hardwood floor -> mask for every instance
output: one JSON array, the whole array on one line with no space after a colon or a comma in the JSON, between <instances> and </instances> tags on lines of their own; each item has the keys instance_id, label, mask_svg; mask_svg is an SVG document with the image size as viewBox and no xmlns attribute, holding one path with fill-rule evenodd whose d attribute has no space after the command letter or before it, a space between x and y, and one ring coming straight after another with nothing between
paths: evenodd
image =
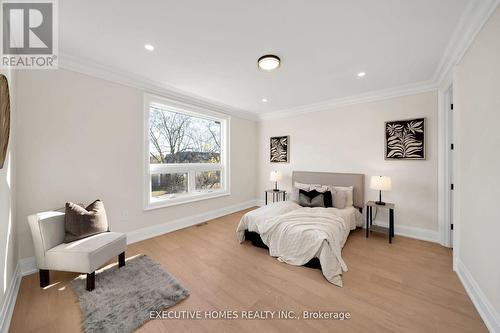
<instances>
[{"instance_id":1,"label":"hardwood floor","mask_svg":"<svg viewBox=\"0 0 500 333\"><path fill-rule=\"evenodd\" d=\"M452 272L452 251L435 244L397 236L390 246L385 236L374 234L367 240L362 230L352 232L342 253L350 270L343 275L344 287L340 288L327 282L320 270L284 264L269 256L266 250L254 247L248 242L239 245L235 236L235 228L243 212L239 212L199 225L130 245L127 251L127 258L143 253L160 263L191 292L191 296L170 310L291 310L301 314L303 310L350 311L351 319L342 321L320 320L151 320L136 332L236 332L252 331L271 332L338 331L349 332L487 332L486 328L454 272ZM10 332L81 332L81 320L79 306L69 284L76 274L51 271L51 285L44 290L39 287L38 275L34 274L23 278L10 328Z\"/></svg>"}]
</instances>

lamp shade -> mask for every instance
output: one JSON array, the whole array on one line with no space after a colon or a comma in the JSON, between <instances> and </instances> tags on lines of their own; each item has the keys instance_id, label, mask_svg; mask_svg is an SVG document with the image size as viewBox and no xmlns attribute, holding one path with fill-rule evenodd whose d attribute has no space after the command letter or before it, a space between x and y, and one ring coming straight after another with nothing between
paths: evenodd
<instances>
[{"instance_id":1,"label":"lamp shade","mask_svg":"<svg viewBox=\"0 0 500 333\"><path fill-rule=\"evenodd\" d=\"M370 187L371 189L383 191L389 191L392 189L392 185L391 178L387 176L372 176L371 178Z\"/></svg>"},{"instance_id":2,"label":"lamp shade","mask_svg":"<svg viewBox=\"0 0 500 333\"><path fill-rule=\"evenodd\" d=\"M282 176L281 178L281 172L277 171L271 171L270 176L270 181L276 182L280 180L281 180Z\"/></svg>"}]
</instances>

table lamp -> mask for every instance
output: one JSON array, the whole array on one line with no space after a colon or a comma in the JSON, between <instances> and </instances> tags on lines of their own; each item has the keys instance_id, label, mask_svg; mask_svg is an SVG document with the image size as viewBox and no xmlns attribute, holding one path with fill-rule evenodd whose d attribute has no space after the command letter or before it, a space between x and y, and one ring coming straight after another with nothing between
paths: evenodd
<instances>
[{"instance_id":1,"label":"table lamp","mask_svg":"<svg viewBox=\"0 0 500 333\"><path fill-rule=\"evenodd\" d=\"M375 202L378 205L385 205L385 202L382 201L381 196L381 192L384 191L390 191L392 187L391 178L387 176L371 176L370 188L379 191L379 200Z\"/></svg>"},{"instance_id":2,"label":"table lamp","mask_svg":"<svg viewBox=\"0 0 500 333\"><path fill-rule=\"evenodd\" d=\"M275 186L274 191L279 191L278 188L278 181L282 179L282 177L281 172L277 171L271 171L270 176L270 181L271 181L275 182Z\"/></svg>"}]
</instances>

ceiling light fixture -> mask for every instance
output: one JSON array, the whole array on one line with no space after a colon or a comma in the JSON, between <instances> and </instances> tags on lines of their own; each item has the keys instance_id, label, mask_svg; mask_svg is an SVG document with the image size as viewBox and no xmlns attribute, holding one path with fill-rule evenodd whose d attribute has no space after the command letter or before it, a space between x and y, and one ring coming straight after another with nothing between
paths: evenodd
<instances>
[{"instance_id":1,"label":"ceiling light fixture","mask_svg":"<svg viewBox=\"0 0 500 333\"><path fill-rule=\"evenodd\" d=\"M363 77L367 74L365 72L361 72L356 75L359 77Z\"/></svg>"},{"instance_id":2,"label":"ceiling light fixture","mask_svg":"<svg viewBox=\"0 0 500 333\"><path fill-rule=\"evenodd\" d=\"M280 66L280 61L281 61L279 57L275 55L264 55L258 59L258 67L263 70L266 71L272 71L276 69Z\"/></svg>"},{"instance_id":3,"label":"ceiling light fixture","mask_svg":"<svg viewBox=\"0 0 500 333\"><path fill-rule=\"evenodd\" d=\"M154 49L155 49L153 45L149 44L145 44L144 47L146 50L150 51L154 51Z\"/></svg>"},{"instance_id":4,"label":"ceiling light fixture","mask_svg":"<svg viewBox=\"0 0 500 333\"><path fill-rule=\"evenodd\" d=\"M268 101L267 98L262 98L262 102L266 103Z\"/></svg>"}]
</instances>

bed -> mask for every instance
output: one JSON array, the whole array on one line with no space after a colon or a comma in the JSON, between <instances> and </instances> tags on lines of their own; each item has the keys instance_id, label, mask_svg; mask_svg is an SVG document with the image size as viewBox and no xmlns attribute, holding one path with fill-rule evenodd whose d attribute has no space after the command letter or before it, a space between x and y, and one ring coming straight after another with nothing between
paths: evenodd
<instances>
[{"instance_id":1,"label":"bed","mask_svg":"<svg viewBox=\"0 0 500 333\"><path fill-rule=\"evenodd\" d=\"M360 211L364 204L364 174L313 172L294 171L292 175L292 184L313 184L341 186L352 186L352 205L341 209L335 208L310 208L301 206L293 200L274 203L246 213L240 221L236 231L239 243L249 240L256 246L267 248L271 256L277 257L279 261L294 265L303 265L311 267L321 268L323 274L328 281L337 286L341 287L343 283L341 276L343 272L347 271L347 266L341 255L341 251L346 241L350 231L363 225L363 219Z\"/></svg>"}]
</instances>

